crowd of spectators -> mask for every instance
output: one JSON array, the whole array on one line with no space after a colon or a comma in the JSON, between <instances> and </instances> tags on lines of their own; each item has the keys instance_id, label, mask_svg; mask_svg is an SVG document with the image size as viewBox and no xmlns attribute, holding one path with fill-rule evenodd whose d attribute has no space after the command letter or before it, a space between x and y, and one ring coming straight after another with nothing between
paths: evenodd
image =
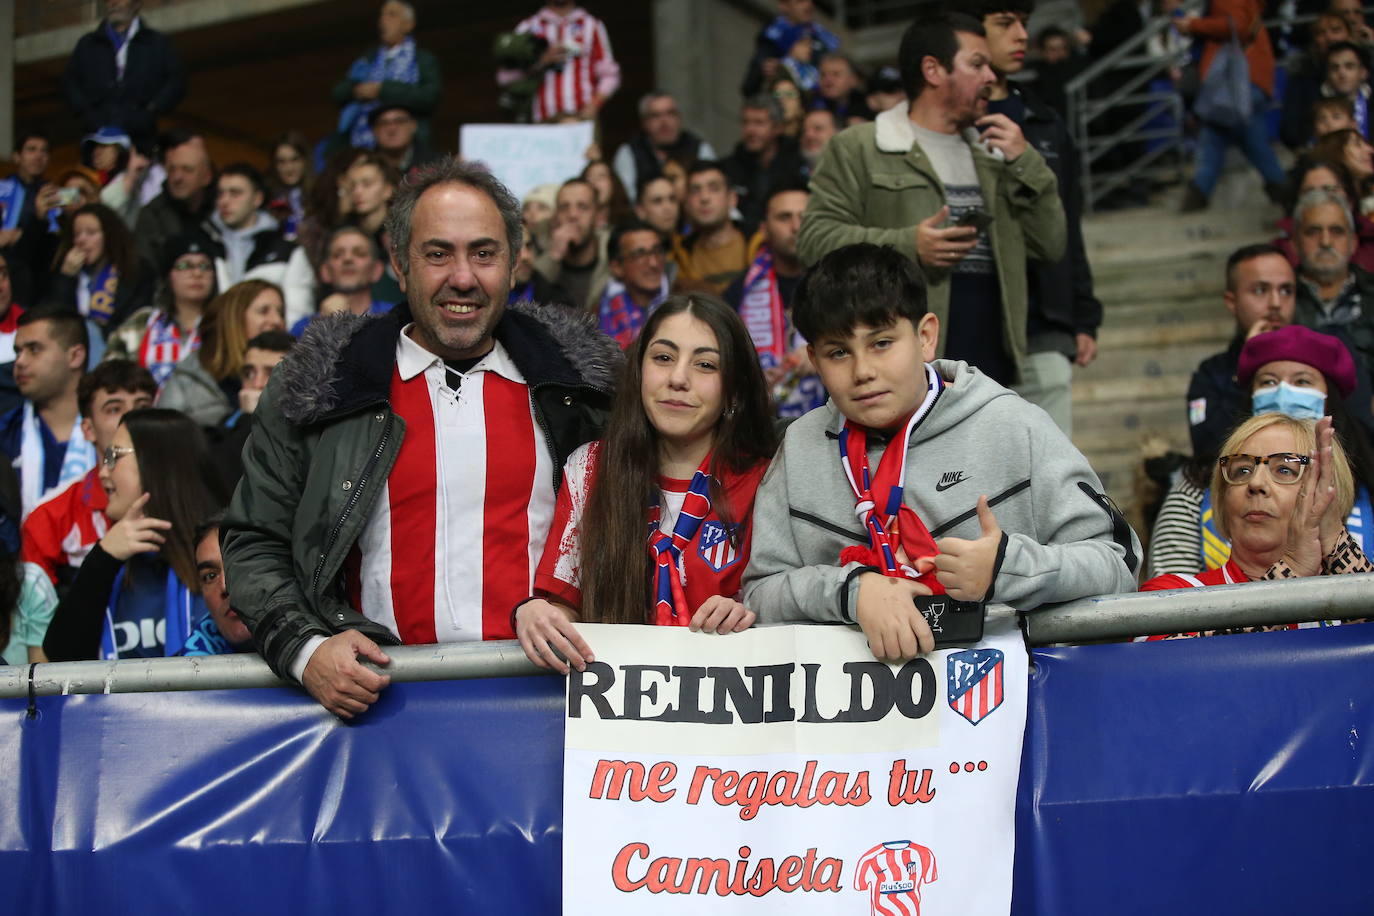
<instances>
[{"instance_id":1,"label":"crowd of spectators","mask_svg":"<svg viewBox=\"0 0 1374 916\"><path fill-rule=\"evenodd\" d=\"M439 100L441 58L417 44L415 9L397 0L380 5L377 39L334 88L338 124L318 141L284 129L255 163L215 164L202 133L165 124L186 90L173 42L143 22L137 0L109 0L101 26L81 40L63 81L72 115L83 124L82 169L50 178L45 134L17 133L12 177L0 183L0 364L0 451L0 542L17 563L0 634L8 662L255 651L340 717L362 714L386 686L386 645L516 637L534 662L564 671L594 658L577 622L653 622L727 634L764 620L857 623L878 658L901 659L936 644L925 603L1002 601L1020 608L1137 588L1176 587L1369 570L1374 315L1361 305L1372 294L1374 148L1369 145L1368 27L1344 8L1316 20L1309 57L1290 76L1281 136L1301 157L1285 174L1268 140L1265 113L1276 98L1275 58L1257 0L1222 0L1178 14L1162 55L1196 40L1203 76L1234 28L1250 62L1251 115L1226 126L1203 122L1185 208L1206 206L1228 144L1241 146L1284 211L1274 244L1239 249L1227 264L1225 304L1237 322L1232 345L1200 366L1187 399L1194 451L1164 502L1148 554L1070 439L1073 368L1094 362L1103 315L1083 243L1079 156L1064 118L1064 84L1088 56L1106 54L1174 2L1114 4L1090 31L1062 4L1007 0L923 4L887 65L867 73L807 0L780 0L743 69L737 140L718 151L686 122L674 95L654 88L638 97L639 131L605 157L595 146L581 171L517 199L484 167L449 155L430 128ZM570 0L550 0L496 43L502 101L528 123L594 120L622 83L606 24Z\"/></svg>"}]
</instances>

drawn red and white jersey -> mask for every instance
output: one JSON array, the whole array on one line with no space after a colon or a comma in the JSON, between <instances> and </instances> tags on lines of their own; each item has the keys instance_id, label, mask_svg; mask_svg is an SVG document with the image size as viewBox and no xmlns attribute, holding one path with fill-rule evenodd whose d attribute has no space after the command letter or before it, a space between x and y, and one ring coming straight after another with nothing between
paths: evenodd
<instances>
[{"instance_id":1,"label":"drawn red and white jersey","mask_svg":"<svg viewBox=\"0 0 1374 916\"><path fill-rule=\"evenodd\" d=\"M55 584L61 567L79 568L92 547L108 531L109 523L104 511L108 504L107 495L99 480L98 468L38 504L24 520L21 535L23 561L39 566Z\"/></svg>"},{"instance_id":2,"label":"drawn red and white jersey","mask_svg":"<svg viewBox=\"0 0 1374 916\"><path fill-rule=\"evenodd\" d=\"M544 38L551 47L562 47L568 50L562 67L553 67L545 71L541 88L532 101L532 122L539 123L550 120L563 113L577 113L591 103L598 92L604 97L613 94L619 85L619 66L614 60L604 23L579 7L562 17L545 7L516 26L516 32L533 34Z\"/></svg>"},{"instance_id":3,"label":"drawn red and white jersey","mask_svg":"<svg viewBox=\"0 0 1374 916\"><path fill-rule=\"evenodd\" d=\"M721 520L717 506L708 514L684 553L685 596L694 610L710 597L721 595L733 598L738 594L749 555L752 537L751 517L754 497L769 462L764 460L740 474L726 473L722 482L731 517L742 520L728 526ZM535 593L577 609L581 607L581 532L583 515L597 471L600 442L591 442L574 451L566 462L555 514L535 580ZM659 477L660 530L671 531L684 504L691 481ZM649 563L647 505L645 539L640 545L645 562ZM680 618L684 626L690 622L689 615Z\"/></svg>"},{"instance_id":4,"label":"drawn red and white jersey","mask_svg":"<svg viewBox=\"0 0 1374 916\"><path fill-rule=\"evenodd\" d=\"M869 891L871 916L919 916L922 886L937 880L936 862L933 853L927 847L903 840L885 842L871 849L862 856L856 867L854 885L856 889Z\"/></svg>"},{"instance_id":5,"label":"drawn red and white jersey","mask_svg":"<svg viewBox=\"0 0 1374 916\"><path fill-rule=\"evenodd\" d=\"M394 466L346 566L350 600L361 614L391 629L406 644L515 638L509 622L514 605L528 596L555 506L552 456L534 417L528 386L500 343L463 377L456 391L448 387L444 363L401 333L391 388L391 405L405 422L404 439Z\"/></svg>"}]
</instances>

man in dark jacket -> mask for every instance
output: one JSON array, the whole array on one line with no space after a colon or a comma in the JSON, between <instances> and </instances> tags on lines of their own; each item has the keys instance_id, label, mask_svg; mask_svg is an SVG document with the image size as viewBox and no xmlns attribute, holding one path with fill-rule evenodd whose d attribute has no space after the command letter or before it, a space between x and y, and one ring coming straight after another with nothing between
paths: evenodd
<instances>
[{"instance_id":1,"label":"man in dark jacket","mask_svg":"<svg viewBox=\"0 0 1374 916\"><path fill-rule=\"evenodd\" d=\"M527 594L552 516L563 463L574 449L600 435L620 350L581 318L564 309L506 305L522 233L519 202L489 172L447 156L399 186L388 216L392 261L408 299L380 318L345 315L315 321L272 378L259 404L244 455L244 473L223 525L224 554L237 608L248 624L258 650L278 674L297 680L330 712L347 719L368 709L390 680L359 663L359 656L385 666L384 645L513 637L510 612Z\"/></svg>"},{"instance_id":2,"label":"man in dark jacket","mask_svg":"<svg viewBox=\"0 0 1374 916\"><path fill-rule=\"evenodd\" d=\"M215 175L203 136L183 130L172 130L163 137L163 163L167 175L162 192L140 209L135 228L135 238L140 257L157 264L168 241L174 237L189 232L202 231L215 210L216 194L211 188Z\"/></svg>"},{"instance_id":3,"label":"man in dark jacket","mask_svg":"<svg viewBox=\"0 0 1374 916\"><path fill-rule=\"evenodd\" d=\"M1081 199L1077 153L1062 117L1036 96L1009 82L1008 76L1022 70L1028 42L1026 25L1033 3L1029 0L982 0L977 5L986 34L993 68L997 76L987 110L1006 115L1020 126L1029 144L1039 151L1056 176L1066 218L1067 244L1065 255L1056 262L1028 260L1027 357L1022 366L1022 380L1014 387L1021 396L1046 410L1067 436L1072 432L1071 390L1073 365L1088 366L1096 356L1096 334L1104 312L1093 292L1092 273L1085 254L1081 223Z\"/></svg>"},{"instance_id":4,"label":"man in dark jacket","mask_svg":"<svg viewBox=\"0 0 1374 916\"><path fill-rule=\"evenodd\" d=\"M377 144L369 122L369 114L380 105L402 105L416 118L416 135L421 145L429 144L432 118L443 83L438 60L431 52L418 48L412 34L416 24L415 10L411 4L400 0L386 0L379 13L378 28L379 44L353 62L346 76L333 87L333 100L342 108L337 131L331 142L335 148L354 147L372 150Z\"/></svg>"},{"instance_id":5,"label":"man in dark jacket","mask_svg":"<svg viewBox=\"0 0 1374 916\"><path fill-rule=\"evenodd\" d=\"M710 144L685 128L676 100L667 92L651 92L640 98L639 107L641 131L618 148L613 159L613 168L628 192L642 187L645 182L662 175L662 166L670 157L687 170L695 161L716 159L716 155Z\"/></svg>"},{"instance_id":6,"label":"man in dark jacket","mask_svg":"<svg viewBox=\"0 0 1374 916\"><path fill-rule=\"evenodd\" d=\"M155 134L157 118L172 112L186 93L183 68L169 37L147 26L139 15L141 0L106 0L106 19L93 31L80 38L64 72L62 87L68 104L88 134L106 126L121 126L139 148L148 148Z\"/></svg>"},{"instance_id":7,"label":"man in dark jacket","mask_svg":"<svg viewBox=\"0 0 1374 916\"><path fill-rule=\"evenodd\" d=\"M769 95L760 95L747 100L741 109L740 140L732 154L720 162L737 196L741 220L746 235L751 235L763 220L772 188L793 184L803 179L806 167L796 141L783 135L783 115L779 103Z\"/></svg>"}]
</instances>

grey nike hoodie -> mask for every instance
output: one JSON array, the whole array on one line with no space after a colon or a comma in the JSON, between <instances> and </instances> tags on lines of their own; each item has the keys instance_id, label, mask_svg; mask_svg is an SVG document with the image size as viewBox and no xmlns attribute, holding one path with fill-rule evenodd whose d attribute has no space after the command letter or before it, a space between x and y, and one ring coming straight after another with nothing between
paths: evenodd
<instances>
[{"instance_id":1,"label":"grey nike hoodie","mask_svg":"<svg viewBox=\"0 0 1374 916\"><path fill-rule=\"evenodd\" d=\"M988 599L1022 610L1083 597L1135 591L1141 554L1139 539L1102 491L1100 481L1085 459L1045 413L962 361L937 360L933 365L948 384L913 433L908 449L904 498L935 537L979 538L981 530L975 507L979 496L985 494L1005 536ZM854 622L858 575L869 569L857 563L837 565L843 548L868 542L839 459L838 440L845 418L831 401L791 424L755 498L752 552L743 582L741 601L765 622ZM887 442L870 435L869 465L876 470Z\"/></svg>"}]
</instances>

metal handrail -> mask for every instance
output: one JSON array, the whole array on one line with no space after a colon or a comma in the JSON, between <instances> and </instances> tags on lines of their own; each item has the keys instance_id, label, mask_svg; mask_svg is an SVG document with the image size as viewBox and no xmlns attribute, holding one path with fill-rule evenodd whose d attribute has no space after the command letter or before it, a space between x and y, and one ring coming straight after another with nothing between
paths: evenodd
<instances>
[{"instance_id":1,"label":"metal handrail","mask_svg":"<svg viewBox=\"0 0 1374 916\"><path fill-rule=\"evenodd\" d=\"M1374 574L1332 576L1160 592L1122 594L1082 600L1022 614L1031 645L1092 642L1152 634L1374 616ZM72 662L0 667L0 698L57 695L255 688L293 686L275 676L259 656L246 654L208 657ZM528 661L516 640L392 647L386 650L392 661L385 670L394 682L525 676L550 673ZM989 619L1004 618L1016 613L1003 604L989 607Z\"/></svg>"}]
</instances>

